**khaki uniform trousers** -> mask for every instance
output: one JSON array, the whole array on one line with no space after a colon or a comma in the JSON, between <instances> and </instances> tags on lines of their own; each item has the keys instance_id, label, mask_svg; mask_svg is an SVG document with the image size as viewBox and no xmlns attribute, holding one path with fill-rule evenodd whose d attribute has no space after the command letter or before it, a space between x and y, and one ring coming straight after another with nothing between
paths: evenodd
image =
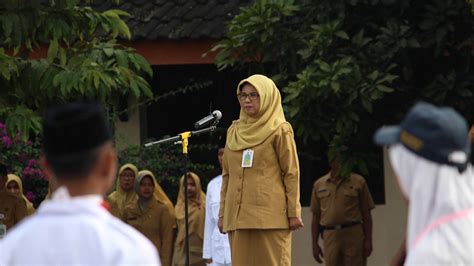
<instances>
[{"instance_id":1,"label":"khaki uniform trousers","mask_svg":"<svg viewBox=\"0 0 474 266\"><path fill-rule=\"evenodd\" d=\"M328 266L366 266L366 258L363 253L364 249L364 232L361 224L352 226L340 229L325 230L323 234L324 250L323 250L325 265Z\"/></svg>"},{"instance_id":2,"label":"khaki uniform trousers","mask_svg":"<svg viewBox=\"0 0 474 266\"><path fill-rule=\"evenodd\" d=\"M291 231L288 229L236 229L238 230L228 232L231 251L232 266L287 266L291 265Z\"/></svg>"}]
</instances>

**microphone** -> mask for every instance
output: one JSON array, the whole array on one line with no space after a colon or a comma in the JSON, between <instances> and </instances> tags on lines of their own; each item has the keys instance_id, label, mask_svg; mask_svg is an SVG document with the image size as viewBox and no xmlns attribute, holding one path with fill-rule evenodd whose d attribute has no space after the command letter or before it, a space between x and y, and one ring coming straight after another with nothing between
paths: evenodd
<instances>
[{"instance_id":1,"label":"microphone","mask_svg":"<svg viewBox=\"0 0 474 266\"><path fill-rule=\"evenodd\" d=\"M212 123L217 124L220 120L222 117L222 113L218 110L216 110L212 112L212 113L205 117L195 123L194 127L197 129L199 129Z\"/></svg>"}]
</instances>

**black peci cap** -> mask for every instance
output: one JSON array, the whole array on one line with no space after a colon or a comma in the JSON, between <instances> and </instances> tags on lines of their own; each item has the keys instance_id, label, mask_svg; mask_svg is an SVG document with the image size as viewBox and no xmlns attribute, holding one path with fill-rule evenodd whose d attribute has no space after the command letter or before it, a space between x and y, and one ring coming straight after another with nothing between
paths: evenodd
<instances>
[{"instance_id":1,"label":"black peci cap","mask_svg":"<svg viewBox=\"0 0 474 266\"><path fill-rule=\"evenodd\" d=\"M80 153L89 151L103 144L107 141L111 139L111 133L110 128L104 114L103 108L98 103L93 103L75 102L51 108L45 113L43 120L43 150L46 155L55 157Z\"/></svg>"}]
</instances>

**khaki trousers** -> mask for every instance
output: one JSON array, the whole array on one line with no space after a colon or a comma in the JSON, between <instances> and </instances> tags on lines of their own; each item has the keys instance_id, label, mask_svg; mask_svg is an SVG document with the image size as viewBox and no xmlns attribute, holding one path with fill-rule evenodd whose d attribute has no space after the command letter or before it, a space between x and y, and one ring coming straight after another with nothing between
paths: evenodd
<instances>
[{"instance_id":1,"label":"khaki trousers","mask_svg":"<svg viewBox=\"0 0 474 266\"><path fill-rule=\"evenodd\" d=\"M363 253L364 234L362 226L361 224L341 229L325 230L323 234L324 250L323 250L325 265L328 266L366 266L366 258Z\"/></svg>"}]
</instances>

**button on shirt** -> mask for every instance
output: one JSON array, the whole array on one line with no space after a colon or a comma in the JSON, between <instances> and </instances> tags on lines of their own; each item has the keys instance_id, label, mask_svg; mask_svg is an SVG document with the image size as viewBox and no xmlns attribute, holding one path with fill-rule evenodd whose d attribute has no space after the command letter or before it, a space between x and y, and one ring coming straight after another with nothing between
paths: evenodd
<instances>
[{"instance_id":1,"label":"button on shirt","mask_svg":"<svg viewBox=\"0 0 474 266\"><path fill-rule=\"evenodd\" d=\"M222 176L220 175L209 182L207 189L206 200L206 212L203 251L203 258L207 259L211 258L215 262L222 264L230 264L231 260L230 247L227 234L221 234L217 226L219 216L220 202L220 197L222 182Z\"/></svg>"},{"instance_id":2,"label":"button on shirt","mask_svg":"<svg viewBox=\"0 0 474 266\"><path fill-rule=\"evenodd\" d=\"M57 189L52 199L44 202L35 214L27 218L6 235L0 243L0 265L7 265L11 266L18 265L160 265L159 258L155 248L150 241L135 230L114 217L100 205L104 200L98 195L70 197L65 186Z\"/></svg>"},{"instance_id":3,"label":"button on shirt","mask_svg":"<svg viewBox=\"0 0 474 266\"><path fill-rule=\"evenodd\" d=\"M364 208L373 209L375 206L367 185L363 177L356 174L351 174L349 178L335 182L330 177L330 172L328 174L320 178L314 183L311 204L311 211L314 213L320 213L321 220L320 221L321 225L328 226L343 224L358 221L362 221L362 214L361 210Z\"/></svg>"}]
</instances>

